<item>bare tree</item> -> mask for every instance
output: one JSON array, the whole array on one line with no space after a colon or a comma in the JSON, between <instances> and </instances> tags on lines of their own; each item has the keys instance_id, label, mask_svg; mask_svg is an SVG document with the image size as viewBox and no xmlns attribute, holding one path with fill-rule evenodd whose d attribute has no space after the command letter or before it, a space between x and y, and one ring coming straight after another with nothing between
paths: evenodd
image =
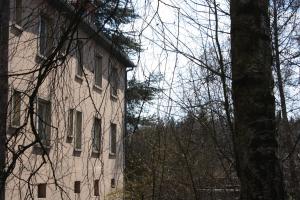
<instances>
[{"instance_id":1,"label":"bare tree","mask_svg":"<svg viewBox=\"0 0 300 200\"><path fill-rule=\"evenodd\" d=\"M0 98L0 105L1 109L0 114L0 199L3 200L5 199L5 184L7 176L5 173L6 167L6 150L7 116L7 112L8 90L9 92L8 85L8 40L9 36L8 34L9 26L10 4L10 0L0 1L0 54L2 55L0 59Z\"/></svg>"},{"instance_id":2,"label":"bare tree","mask_svg":"<svg viewBox=\"0 0 300 200\"><path fill-rule=\"evenodd\" d=\"M289 48L293 48L293 43L296 43L296 40L292 38L294 34L296 27L298 26L297 21L297 13L298 7L294 7L295 1L281 2L274 0L272 2L273 19L272 28L273 38L274 66L277 78L277 87L279 92L280 104L280 108L282 116L282 127L279 128L279 132L281 141L287 150L289 154L288 157L289 179L290 187L287 191L292 190L291 195L296 199L300 199L299 183L299 179L297 171L297 167L296 160L297 162L296 154L294 146L295 140L294 142L295 135L289 122L288 117L288 110L286 100L286 98L288 87L284 87L286 81L283 75L285 70L291 70L283 68L290 68L295 65L294 60L297 53ZM288 60L289 64L283 61L281 60Z\"/></svg>"}]
</instances>

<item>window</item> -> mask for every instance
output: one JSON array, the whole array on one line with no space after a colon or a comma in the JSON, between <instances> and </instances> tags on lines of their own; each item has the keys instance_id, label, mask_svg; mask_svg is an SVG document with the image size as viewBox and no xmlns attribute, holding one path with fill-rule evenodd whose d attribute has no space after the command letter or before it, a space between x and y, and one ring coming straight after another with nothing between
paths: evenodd
<instances>
[{"instance_id":1,"label":"window","mask_svg":"<svg viewBox=\"0 0 300 200\"><path fill-rule=\"evenodd\" d=\"M111 180L111 188L115 188L116 186L115 179L113 177Z\"/></svg>"},{"instance_id":2,"label":"window","mask_svg":"<svg viewBox=\"0 0 300 200\"><path fill-rule=\"evenodd\" d=\"M110 77L111 91L111 95L116 97L117 96L118 82L118 73L117 68L113 67L110 61L110 68L111 72Z\"/></svg>"},{"instance_id":3,"label":"window","mask_svg":"<svg viewBox=\"0 0 300 200\"><path fill-rule=\"evenodd\" d=\"M22 0L15 0L15 23L20 26L22 26L22 11L23 13L22 4Z\"/></svg>"},{"instance_id":4,"label":"window","mask_svg":"<svg viewBox=\"0 0 300 200\"><path fill-rule=\"evenodd\" d=\"M93 131L92 142L92 148L93 152L100 152L101 140L101 120L97 118L95 118L94 121Z\"/></svg>"},{"instance_id":5,"label":"window","mask_svg":"<svg viewBox=\"0 0 300 200\"><path fill-rule=\"evenodd\" d=\"M99 190L99 178L98 180L94 180L94 196L99 196L100 195Z\"/></svg>"},{"instance_id":6,"label":"window","mask_svg":"<svg viewBox=\"0 0 300 200\"><path fill-rule=\"evenodd\" d=\"M53 43L53 36L51 36L51 24L49 19L44 16L40 16L39 33L39 52L40 56L46 56L51 52Z\"/></svg>"},{"instance_id":7,"label":"window","mask_svg":"<svg viewBox=\"0 0 300 200\"><path fill-rule=\"evenodd\" d=\"M69 43L68 36L66 28L64 24L60 25L62 26L57 26L58 30L59 29L56 33L55 38L55 42L57 46L61 43L62 43L61 49L59 51L59 56L63 57L66 56L66 52L68 44Z\"/></svg>"},{"instance_id":8,"label":"window","mask_svg":"<svg viewBox=\"0 0 300 200\"><path fill-rule=\"evenodd\" d=\"M73 109L69 109L68 116L68 124L67 137L69 138L73 138L74 134L74 127L76 116L74 116L75 114L75 110Z\"/></svg>"},{"instance_id":9,"label":"window","mask_svg":"<svg viewBox=\"0 0 300 200\"><path fill-rule=\"evenodd\" d=\"M38 198L46 198L46 184L44 183L40 184L38 184L38 189L37 194Z\"/></svg>"},{"instance_id":10,"label":"window","mask_svg":"<svg viewBox=\"0 0 300 200\"><path fill-rule=\"evenodd\" d=\"M101 87L102 87L102 56L98 55L96 55L95 58L95 66L94 70L95 69L94 73L95 85Z\"/></svg>"},{"instance_id":11,"label":"window","mask_svg":"<svg viewBox=\"0 0 300 200\"><path fill-rule=\"evenodd\" d=\"M116 124L112 123L111 124L110 139L110 154L115 155L116 153L116 135L117 129L116 131L117 127Z\"/></svg>"},{"instance_id":12,"label":"window","mask_svg":"<svg viewBox=\"0 0 300 200\"><path fill-rule=\"evenodd\" d=\"M81 143L82 139L82 112L78 111L76 111L75 118L76 116L75 122L76 120L75 127L76 125L75 130L75 150L81 150L82 142Z\"/></svg>"},{"instance_id":13,"label":"window","mask_svg":"<svg viewBox=\"0 0 300 200\"><path fill-rule=\"evenodd\" d=\"M49 146L50 144L51 132L51 105L49 101L38 99L37 106L37 131L39 135L39 138L42 144L46 146Z\"/></svg>"},{"instance_id":14,"label":"window","mask_svg":"<svg viewBox=\"0 0 300 200\"><path fill-rule=\"evenodd\" d=\"M79 181L75 181L74 184L74 193L80 193L81 190L80 185L81 187L81 182Z\"/></svg>"},{"instance_id":15,"label":"window","mask_svg":"<svg viewBox=\"0 0 300 200\"><path fill-rule=\"evenodd\" d=\"M77 41L77 49L76 54L77 58L76 71L76 75L82 77L83 75L83 42L81 41Z\"/></svg>"},{"instance_id":16,"label":"window","mask_svg":"<svg viewBox=\"0 0 300 200\"><path fill-rule=\"evenodd\" d=\"M14 90L12 91L11 108L12 109L10 115L11 113L11 125L12 127L16 127L20 126L21 112L21 92Z\"/></svg>"}]
</instances>

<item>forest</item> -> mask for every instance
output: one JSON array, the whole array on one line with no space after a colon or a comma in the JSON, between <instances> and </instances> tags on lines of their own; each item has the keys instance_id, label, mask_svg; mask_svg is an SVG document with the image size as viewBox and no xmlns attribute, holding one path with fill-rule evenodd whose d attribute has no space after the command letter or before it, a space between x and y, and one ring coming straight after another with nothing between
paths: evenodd
<instances>
[{"instance_id":1,"label":"forest","mask_svg":"<svg viewBox=\"0 0 300 200\"><path fill-rule=\"evenodd\" d=\"M69 2L63 0L47 1L32 0L34 7L23 0L1 0L0 5L0 69L0 199L34 199L35 185L41 186L39 179L54 186L61 199L75 199L69 193L68 176L74 172L63 172L66 146L74 145L73 156L82 158L81 162L87 164L82 184L74 182L74 191L87 190L88 199L106 199L151 200L299 200L300 196L300 86L300 0L157 0L153 1L127 0L74 0ZM85 136L80 135L88 126L87 115L77 112L78 107L83 111L83 103L90 106L95 116L91 130L92 134L90 141L85 141ZM75 79L85 88L80 100L76 105L74 84L69 77L73 57L78 58ZM85 53L94 46L89 44L95 41L104 46L102 52L92 60L84 61ZM9 191L6 186L17 180L20 193L18 198L8 198ZM108 108L115 113L109 123L113 125L106 140L105 113ZM104 65L110 67L117 64L113 57L128 65L116 72L112 69L104 70ZM117 170L109 183L109 193L105 184L109 168ZM51 99L44 104L39 102L40 95L48 89ZM39 53L33 51L32 55L25 55L36 39ZM22 70L11 70L14 60L23 63ZM62 118L48 117L45 112L62 114ZM37 37L21 39L25 32L30 32ZM102 95L111 94L108 99L97 97L95 90ZM40 157L31 155L37 144ZM111 55L106 64L102 64L107 52ZM90 61L100 66L101 70L89 66ZM54 17L50 13L47 6L55 8ZM68 109L70 98L76 106ZM83 35L81 30L94 33L87 36ZM86 155L83 147L92 146ZM95 178L97 168L101 168L99 177ZM88 183L91 175L95 189ZM75 135L70 136L70 122ZM108 162L103 158L106 152L109 156ZM121 188L114 186L120 184L115 176L119 176ZM40 197L38 188L38 198L46 198L46 193ZM75 152L77 144L81 151ZM101 73L101 80L97 77L97 73ZM122 136L118 139L119 129ZM46 109L40 112L42 105ZM36 62L29 62L33 57ZM123 175L116 175L120 170ZM26 87L21 85L26 81Z\"/></svg>"}]
</instances>

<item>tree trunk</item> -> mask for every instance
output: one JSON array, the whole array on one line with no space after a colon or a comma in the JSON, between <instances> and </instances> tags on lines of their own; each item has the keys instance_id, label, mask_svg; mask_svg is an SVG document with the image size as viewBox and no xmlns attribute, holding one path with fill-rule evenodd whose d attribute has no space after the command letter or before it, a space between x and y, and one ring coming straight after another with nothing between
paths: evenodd
<instances>
[{"instance_id":1,"label":"tree trunk","mask_svg":"<svg viewBox=\"0 0 300 200\"><path fill-rule=\"evenodd\" d=\"M7 176L5 171L6 151L6 141L7 121L7 117L8 95L8 50L9 16L9 8L10 0L1 0L0 3L0 60L0 200L5 200L5 184Z\"/></svg>"},{"instance_id":2,"label":"tree trunk","mask_svg":"<svg viewBox=\"0 0 300 200\"><path fill-rule=\"evenodd\" d=\"M278 144L276 139L275 122L275 102L273 93L272 60L270 30L270 20L268 14L269 1L265 0L231 0L231 36L232 70L232 82L235 124L234 143L236 150L236 162L237 170L241 185L241 200L281 200L285 199L285 195L282 174L277 154Z\"/></svg>"}]
</instances>

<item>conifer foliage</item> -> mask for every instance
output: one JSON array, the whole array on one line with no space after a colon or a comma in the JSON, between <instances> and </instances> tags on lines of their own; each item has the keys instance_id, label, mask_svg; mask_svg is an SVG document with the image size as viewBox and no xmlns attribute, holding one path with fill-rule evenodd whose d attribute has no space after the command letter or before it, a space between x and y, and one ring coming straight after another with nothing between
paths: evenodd
<instances>
[{"instance_id":1,"label":"conifer foliage","mask_svg":"<svg viewBox=\"0 0 300 200\"><path fill-rule=\"evenodd\" d=\"M135 40L134 36L135 32L131 31L124 31L124 27L139 17L135 12L131 0L104 0L99 2L99 8L96 13L96 25L109 39L113 41L113 43L126 53L134 53L140 51L140 44Z\"/></svg>"}]
</instances>

